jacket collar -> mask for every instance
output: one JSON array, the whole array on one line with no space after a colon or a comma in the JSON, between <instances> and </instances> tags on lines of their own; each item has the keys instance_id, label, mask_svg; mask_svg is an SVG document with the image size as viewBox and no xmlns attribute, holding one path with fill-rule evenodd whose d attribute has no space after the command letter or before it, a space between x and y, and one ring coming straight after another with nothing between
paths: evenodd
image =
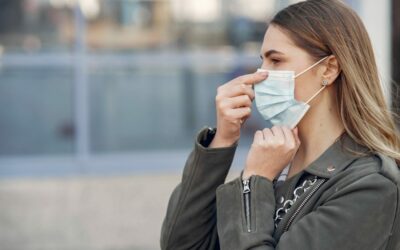
<instances>
[{"instance_id":1,"label":"jacket collar","mask_svg":"<svg viewBox=\"0 0 400 250\"><path fill-rule=\"evenodd\" d=\"M353 161L361 156L350 152L345 149L349 149L352 151L363 153L367 152L368 148L356 142L345 132L314 161L303 171L305 171L314 175L325 178L329 178L339 173L340 172Z\"/></svg>"}]
</instances>

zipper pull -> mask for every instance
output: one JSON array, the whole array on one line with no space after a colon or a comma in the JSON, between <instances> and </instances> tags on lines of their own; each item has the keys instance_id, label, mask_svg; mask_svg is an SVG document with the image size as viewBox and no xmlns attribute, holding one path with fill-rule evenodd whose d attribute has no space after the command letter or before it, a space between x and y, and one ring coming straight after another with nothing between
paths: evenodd
<instances>
[{"instance_id":1,"label":"zipper pull","mask_svg":"<svg viewBox=\"0 0 400 250\"><path fill-rule=\"evenodd\" d=\"M250 191L250 187L249 185L250 179L246 179L242 181L243 183L243 191L244 195L245 193L249 193Z\"/></svg>"},{"instance_id":2,"label":"zipper pull","mask_svg":"<svg viewBox=\"0 0 400 250\"><path fill-rule=\"evenodd\" d=\"M250 190L250 178L243 180L242 181L243 185L243 189L244 207L244 211L246 224L247 232L251 232L251 211Z\"/></svg>"}]
</instances>

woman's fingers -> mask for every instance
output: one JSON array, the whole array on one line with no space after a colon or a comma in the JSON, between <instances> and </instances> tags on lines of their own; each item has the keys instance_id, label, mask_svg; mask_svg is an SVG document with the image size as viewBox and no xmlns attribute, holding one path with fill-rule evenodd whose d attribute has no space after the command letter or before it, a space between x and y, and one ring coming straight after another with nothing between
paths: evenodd
<instances>
[{"instance_id":1,"label":"woman's fingers","mask_svg":"<svg viewBox=\"0 0 400 250\"><path fill-rule=\"evenodd\" d=\"M266 128L262 131L263 133L265 142L268 143L274 143L274 136L271 130L272 129Z\"/></svg>"},{"instance_id":2,"label":"woman's fingers","mask_svg":"<svg viewBox=\"0 0 400 250\"><path fill-rule=\"evenodd\" d=\"M268 72L264 71L266 72L257 72L250 74L244 75L234 79L233 81L234 81L242 83L249 85L252 85L262 81L263 80L265 80L268 76Z\"/></svg>"},{"instance_id":3,"label":"woman's fingers","mask_svg":"<svg viewBox=\"0 0 400 250\"><path fill-rule=\"evenodd\" d=\"M254 91L248 86L241 85L233 86L233 88L219 89L216 98L217 109L232 109L240 107L247 107L251 108L252 104L252 100L254 99Z\"/></svg>"},{"instance_id":4,"label":"woman's fingers","mask_svg":"<svg viewBox=\"0 0 400 250\"><path fill-rule=\"evenodd\" d=\"M232 97L228 99L227 100L228 103L227 104L230 108L247 107L251 107L252 105L252 101L248 95L239 95L241 96Z\"/></svg>"},{"instance_id":5,"label":"woman's fingers","mask_svg":"<svg viewBox=\"0 0 400 250\"><path fill-rule=\"evenodd\" d=\"M277 126L273 126L271 129L272 132L275 138L275 142L279 145L281 145L285 143L285 138L284 134L282 130L282 127Z\"/></svg>"},{"instance_id":6,"label":"woman's fingers","mask_svg":"<svg viewBox=\"0 0 400 250\"><path fill-rule=\"evenodd\" d=\"M252 101L254 98L254 90L252 89L252 85L263 80L268 76L264 73L252 73L254 74L245 75L234 79L227 83L222 85L217 88L217 93L215 98L217 118L217 132L210 146L214 147L231 145L239 139L241 126L251 114L251 109Z\"/></svg>"},{"instance_id":7,"label":"woman's fingers","mask_svg":"<svg viewBox=\"0 0 400 250\"><path fill-rule=\"evenodd\" d=\"M252 175L260 175L272 180L276 177L293 158L298 148L295 143L297 134L297 130L292 131L287 127L274 126L270 129L266 128L261 131L257 131L254 136L254 140L246 161L246 166L242 176L245 178Z\"/></svg>"},{"instance_id":8,"label":"woman's fingers","mask_svg":"<svg viewBox=\"0 0 400 250\"><path fill-rule=\"evenodd\" d=\"M296 144L298 147L301 143L300 139L298 135L298 129L296 126L293 130L294 137L296 142Z\"/></svg>"},{"instance_id":9,"label":"woman's fingers","mask_svg":"<svg viewBox=\"0 0 400 250\"><path fill-rule=\"evenodd\" d=\"M250 97L251 100L253 100L255 95L254 92L254 91L251 87L251 86L244 84L236 84L232 86L230 85L224 85L219 89L219 93L217 93L221 96L231 98L229 97L234 97L242 95L246 95Z\"/></svg>"},{"instance_id":10,"label":"woman's fingers","mask_svg":"<svg viewBox=\"0 0 400 250\"><path fill-rule=\"evenodd\" d=\"M218 87L217 92L217 96L224 97L231 97L241 95L245 95L254 96L254 92L251 88L251 87L243 83L241 84L236 84L228 83Z\"/></svg>"},{"instance_id":11,"label":"woman's fingers","mask_svg":"<svg viewBox=\"0 0 400 250\"><path fill-rule=\"evenodd\" d=\"M282 131L284 135L286 143L289 148L295 148L297 144L296 145L296 140L293 133L290 129L291 128L289 128L285 126L286 127L282 127Z\"/></svg>"},{"instance_id":12,"label":"woman's fingers","mask_svg":"<svg viewBox=\"0 0 400 250\"><path fill-rule=\"evenodd\" d=\"M257 145L262 145L262 144L264 140L264 136L262 131L258 130L257 132L256 130L256 134L255 132L253 143L255 143Z\"/></svg>"},{"instance_id":13,"label":"woman's fingers","mask_svg":"<svg viewBox=\"0 0 400 250\"><path fill-rule=\"evenodd\" d=\"M247 117L250 115L251 111L252 102L248 96L246 95L241 95L243 96L239 96L230 98L226 98L222 100L220 100L217 104L221 113L226 116L228 116L232 118L242 118Z\"/></svg>"},{"instance_id":14,"label":"woman's fingers","mask_svg":"<svg viewBox=\"0 0 400 250\"><path fill-rule=\"evenodd\" d=\"M231 120L234 120L245 119L243 118L251 114L251 108L247 107L241 107L243 108L239 108L231 109L227 110L225 115L231 118Z\"/></svg>"},{"instance_id":15,"label":"woman's fingers","mask_svg":"<svg viewBox=\"0 0 400 250\"><path fill-rule=\"evenodd\" d=\"M250 85L242 84L238 84L240 85L236 85L231 88L229 94L230 96L234 96L245 95L249 96L251 100L253 100L255 96L255 95L254 91Z\"/></svg>"},{"instance_id":16,"label":"woman's fingers","mask_svg":"<svg viewBox=\"0 0 400 250\"><path fill-rule=\"evenodd\" d=\"M248 86L252 91L252 85L253 85L260 82L264 80L268 77L268 72L258 72L254 73L240 76L219 87L218 90L224 93L227 91L232 90L234 86L238 86L243 85ZM238 87L241 88L245 88L243 87Z\"/></svg>"},{"instance_id":17,"label":"woman's fingers","mask_svg":"<svg viewBox=\"0 0 400 250\"><path fill-rule=\"evenodd\" d=\"M291 129L285 126L281 127L282 126L273 126L271 129L267 128L263 129L262 131L266 145L283 146L287 147L288 149L292 149L297 148L300 143L300 138L299 140L298 135L297 128L292 131Z\"/></svg>"}]
</instances>

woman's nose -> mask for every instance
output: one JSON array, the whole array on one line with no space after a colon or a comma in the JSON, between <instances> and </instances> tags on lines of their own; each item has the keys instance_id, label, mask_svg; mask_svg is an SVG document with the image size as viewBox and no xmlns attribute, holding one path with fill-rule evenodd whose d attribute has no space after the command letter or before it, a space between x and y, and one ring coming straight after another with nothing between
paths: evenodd
<instances>
[{"instance_id":1,"label":"woman's nose","mask_svg":"<svg viewBox=\"0 0 400 250\"><path fill-rule=\"evenodd\" d=\"M268 68L267 63L263 62L260 67L260 69L267 70Z\"/></svg>"},{"instance_id":2,"label":"woman's nose","mask_svg":"<svg viewBox=\"0 0 400 250\"><path fill-rule=\"evenodd\" d=\"M274 66L272 63L267 63L269 62L265 61L260 65L260 69L267 70L267 71L270 70L274 70L275 67Z\"/></svg>"}]
</instances>

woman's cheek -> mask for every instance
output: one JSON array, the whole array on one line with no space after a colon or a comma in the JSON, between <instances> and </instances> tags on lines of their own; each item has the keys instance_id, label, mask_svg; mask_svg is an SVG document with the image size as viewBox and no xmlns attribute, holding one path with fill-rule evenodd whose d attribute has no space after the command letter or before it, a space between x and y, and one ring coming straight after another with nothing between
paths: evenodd
<instances>
[{"instance_id":1,"label":"woman's cheek","mask_svg":"<svg viewBox=\"0 0 400 250\"><path fill-rule=\"evenodd\" d=\"M294 96L296 100L305 102L306 101L313 95L312 91L312 87L313 83L310 79L310 81L308 81L304 79L299 80L295 79L295 85Z\"/></svg>"}]
</instances>

